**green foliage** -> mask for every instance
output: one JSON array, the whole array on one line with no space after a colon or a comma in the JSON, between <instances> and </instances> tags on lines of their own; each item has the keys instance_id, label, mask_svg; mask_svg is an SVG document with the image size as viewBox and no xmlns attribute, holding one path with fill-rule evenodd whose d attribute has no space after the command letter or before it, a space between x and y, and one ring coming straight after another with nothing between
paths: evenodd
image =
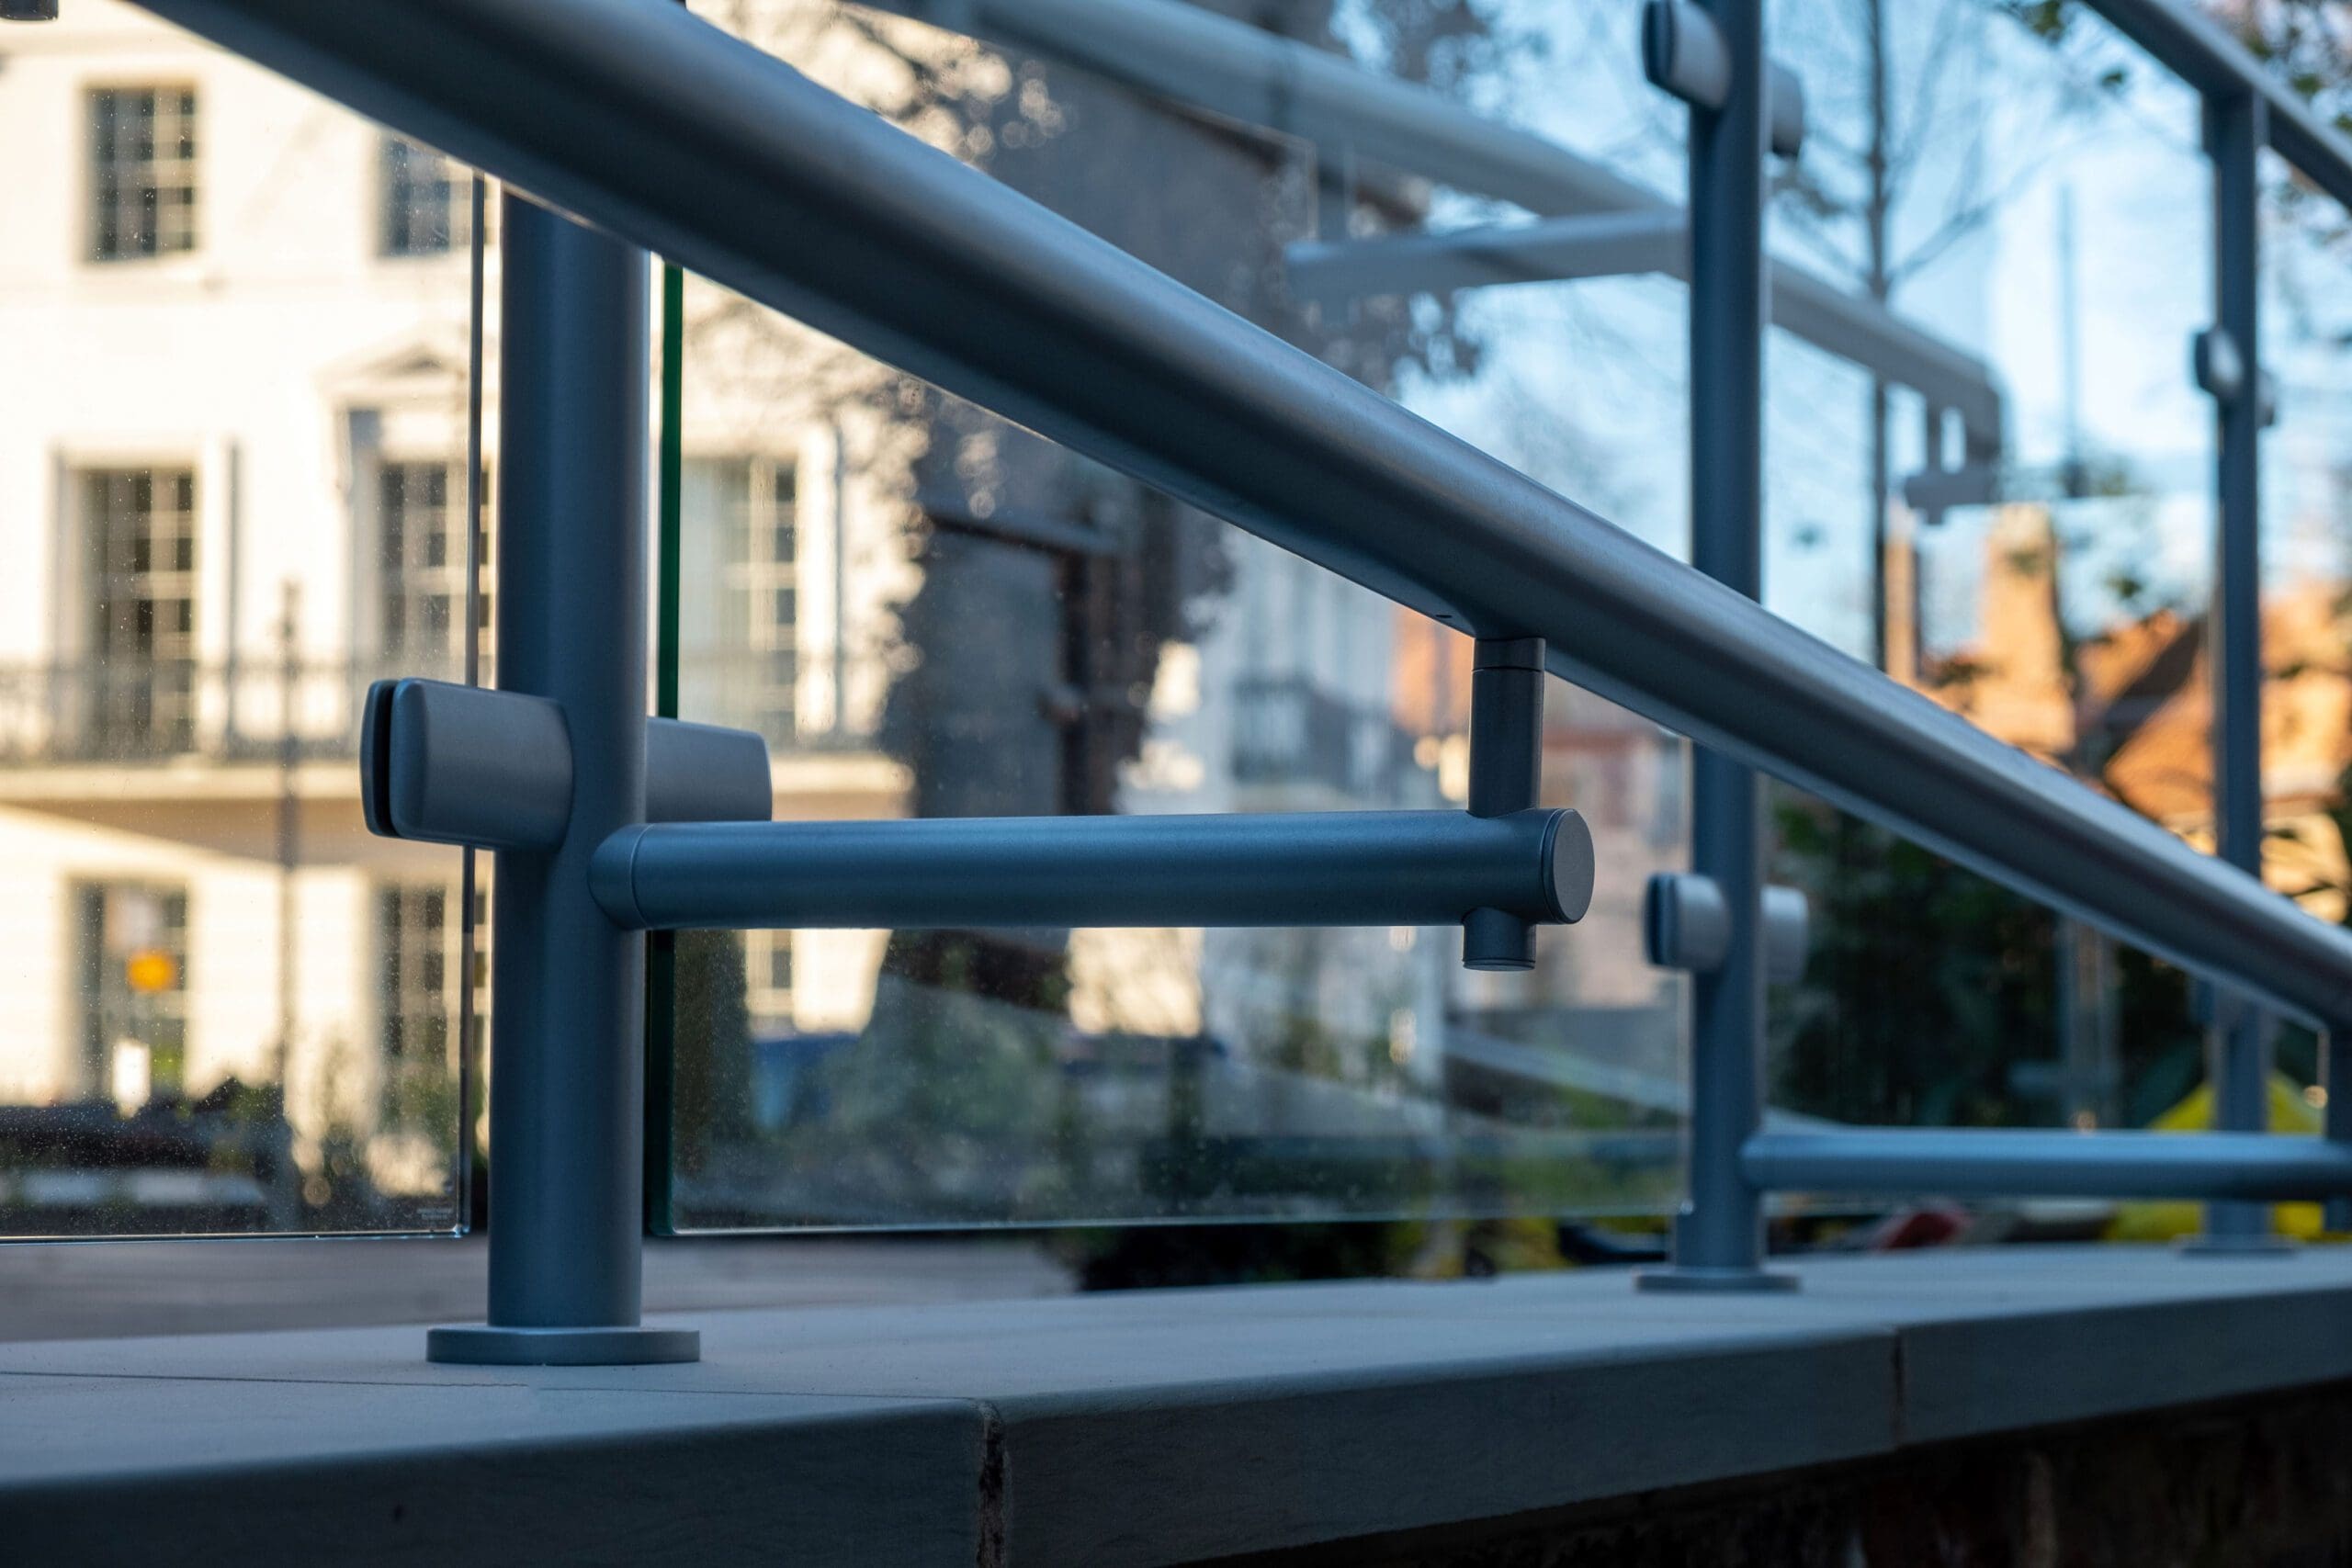
<instances>
[{"instance_id":1,"label":"green foliage","mask_svg":"<svg viewBox=\"0 0 2352 1568\"><path fill-rule=\"evenodd\" d=\"M1805 890L1814 910L1813 957L1803 981L1776 994L1778 1099L1792 1110L1852 1122L1964 1125L2000 1124L2017 1117L2007 1081L2015 1062L2054 1055L2052 1021L2058 1015L2053 919L2047 911L1889 833L1813 804L1782 797L1775 811L1781 845L1773 877Z\"/></svg>"},{"instance_id":2,"label":"green foliage","mask_svg":"<svg viewBox=\"0 0 2352 1568\"><path fill-rule=\"evenodd\" d=\"M1770 874L1806 892L1813 909L1812 958L1801 983L1774 991L1775 1101L1793 1111L1860 1123L1999 1126L2049 1120L2055 1105L2018 1095L2012 1087L2017 1067L2059 1056L2058 920L2051 911L1884 830L1782 792L1774 804L1779 843ZM2116 953L2116 1016L2127 1122L2142 1124L2193 1088L2201 1068L2201 1032L2192 1016L2188 977L2180 971L2125 947Z\"/></svg>"}]
</instances>

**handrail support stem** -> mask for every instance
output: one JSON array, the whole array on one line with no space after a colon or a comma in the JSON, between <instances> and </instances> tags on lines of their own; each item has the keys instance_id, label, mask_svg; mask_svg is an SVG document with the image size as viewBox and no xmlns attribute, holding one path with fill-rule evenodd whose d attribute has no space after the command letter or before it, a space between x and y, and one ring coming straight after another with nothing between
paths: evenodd
<instances>
[{"instance_id":1,"label":"handrail support stem","mask_svg":"<svg viewBox=\"0 0 2352 1568\"><path fill-rule=\"evenodd\" d=\"M1690 118L1689 209L1690 216L1689 366L1691 558L1697 569L1753 600L1761 596L1763 349L1768 308L1763 236L1763 183L1767 141L1764 0L1702 0L1726 47L1729 82L1719 109L1693 105ZM1719 888L1729 914L1729 942L1722 963L1692 976L1687 1196L1674 1224L1669 1267L1639 1275L1643 1288L1750 1290L1787 1287L1794 1276L1767 1271L1761 1194L1741 1169L1741 1149L1761 1122L1765 968L1760 919L1764 846L1758 782L1753 770L1710 748L1691 747L1691 870Z\"/></svg>"},{"instance_id":2,"label":"handrail support stem","mask_svg":"<svg viewBox=\"0 0 2352 1568\"><path fill-rule=\"evenodd\" d=\"M1496 818L1530 810L1540 805L1544 671L1544 639L1481 637L1474 649L1467 811L1474 817ZM1470 909L1464 921L1464 965L1475 971L1521 972L1533 968L1532 929L1529 921L1497 908Z\"/></svg>"}]
</instances>

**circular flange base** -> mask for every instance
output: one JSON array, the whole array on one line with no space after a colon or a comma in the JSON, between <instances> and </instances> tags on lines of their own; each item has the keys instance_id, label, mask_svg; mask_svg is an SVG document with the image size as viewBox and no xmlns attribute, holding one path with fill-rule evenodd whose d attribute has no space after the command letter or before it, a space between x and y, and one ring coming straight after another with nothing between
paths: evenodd
<instances>
[{"instance_id":1,"label":"circular flange base","mask_svg":"<svg viewBox=\"0 0 2352 1568\"><path fill-rule=\"evenodd\" d=\"M1758 1268L1709 1268L1669 1265L1635 1271L1634 1281L1636 1291L1700 1293L1725 1293L1794 1291L1800 1287L1798 1275Z\"/></svg>"},{"instance_id":2,"label":"circular flange base","mask_svg":"<svg viewBox=\"0 0 2352 1568\"><path fill-rule=\"evenodd\" d=\"M699 1330L689 1328L625 1325L567 1327L524 1327L484 1325L435 1326L427 1331L427 1361L450 1364L530 1366L610 1366L671 1364L698 1361L700 1351Z\"/></svg>"}]
</instances>

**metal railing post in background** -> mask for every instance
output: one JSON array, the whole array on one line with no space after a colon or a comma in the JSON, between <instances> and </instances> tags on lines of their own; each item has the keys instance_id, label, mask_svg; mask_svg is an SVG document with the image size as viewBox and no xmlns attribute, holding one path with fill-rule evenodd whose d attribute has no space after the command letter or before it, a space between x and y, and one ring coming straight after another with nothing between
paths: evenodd
<instances>
[{"instance_id":1,"label":"metal railing post in background","mask_svg":"<svg viewBox=\"0 0 2352 1568\"><path fill-rule=\"evenodd\" d=\"M1718 109L1693 103L1690 119L1690 276L1689 296L1691 559L1696 568L1753 600L1761 590L1763 344L1767 308L1762 227L1767 124L1763 0L1704 0L1728 56L1728 86ZM1761 1197L1740 1169L1741 1146L1760 1124L1765 980L1760 920L1763 840L1758 778L1751 769L1708 747L1692 745L1691 871L1714 882L1730 913L1730 942L1721 964L1693 976L1687 1198L1675 1223L1668 1267L1638 1276L1643 1288L1746 1290L1791 1286L1794 1277L1765 1270Z\"/></svg>"},{"instance_id":2,"label":"metal railing post in background","mask_svg":"<svg viewBox=\"0 0 2352 1568\"><path fill-rule=\"evenodd\" d=\"M2259 448L2266 398L2259 344L2259 152L2267 141L2265 104L2252 93L2207 94L2204 113L2206 151L2212 168L2215 319L2196 356L2199 378L2214 400L2217 414L2216 547L2210 613L2212 789L2216 854L2259 881L2262 875L2264 825L2261 718L2262 685ZM2232 991L2210 986L2209 1055L2215 1131L2257 1133L2267 1130L2272 1021L2267 1010ZM2221 1255L2276 1255L2287 1243L2270 1235L2267 1205L2219 1200L2207 1206L2204 1234L2188 1244L2191 1251Z\"/></svg>"},{"instance_id":3,"label":"metal railing post in background","mask_svg":"<svg viewBox=\"0 0 2352 1568\"><path fill-rule=\"evenodd\" d=\"M2339 1145L2352 1142L2352 1036L2342 1027L2331 1027L2322 1032L2319 1043L2321 1080L2325 1094L2323 1135L2326 1141ZM2324 1229L2339 1232L2352 1230L2352 1196L2340 1196L2328 1200L2323 1208L2322 1224Z\"/></svg>"},{"instance_id":4,"label":"metal railing post in background","mask_svg":"<svg viewBox=\"0 0 2352 1568\"><path fill-rule=\"evenodd\" d=\"M502 201L502 378L496 672L502 688L553 699L570 733L573 784L568 829L555 849L498 851L492 963L498 1016L492 1068L489 1323L431 1330L427 1355L440 1362L599 1364L694 1360L700 1348L695 1331L641 1326L644 939L608 919L589 891L590 855L608 836L646 820L647 519L650 304L649 254L511 193Z\"/></svg>"}]
</instances>

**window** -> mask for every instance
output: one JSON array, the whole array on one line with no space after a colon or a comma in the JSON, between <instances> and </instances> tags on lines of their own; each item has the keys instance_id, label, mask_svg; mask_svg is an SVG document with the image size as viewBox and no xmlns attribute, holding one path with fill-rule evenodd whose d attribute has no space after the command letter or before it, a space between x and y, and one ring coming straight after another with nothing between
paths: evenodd
<instances>
[{"instance_id":1,"label":"window","mask_svg":"<svg viewBox=\"0 0 2352 1568\"><path fill-rule=\"evenodd\" d=\"M194 89L180 87L102 88L90 93L92 224L89 254L97 261L117 261L192 251L196 245L197 152L197 108Z\"/></svg>"},{"instance_id":2,"label":"window","mask_svg":"<svg viewBox=\"0 0 2352 1568\"><path fill-rule=\"evenodd\" d=\"M464 933L458 919L463 902L457 886L436 883L385 883L375 889L373 912L382 1115L387 1127L441 1135L455 1125L459 1011ZM474 895L475 949L472 985L476 1042L486 1041L489 1025L488 889L478 886Z\"/></svg>"},{"instance_id":3,"label":"window","mask_svg":"<svg viewBox=\"0 0 2352 1568\"><path fill-rule=\"evenodd\" d=\"M454 468L439 462L387 462L377 472L377 497L382 652L390 659L442 666L452 663L457 650L451 626L462 615L465 554L462 496L452 497Z\"/></svg>"},{"instance_id":4,"label":"window","mask_svg":"<svg viewBox=\"0 0 2352 1568\"><path fill-rule=\"evenodd\" d=\"M470 182L440 152L399 137L387 137L382 143L379 252L392 257L441 254L469 243Z\"/></svg>"},{"instance_id":5,"label":"window","mask_svg":"<svg viewBox=\"0 0 2352 1568\"><path fill-rule=\"evenodd\" d=\"M472 920L473 934L471 984L473 998L472 1071L480 1073L481 1063L488 1061L488 1046L491 1020L490 956L492 935L487 856L483 861L473 896Z\"/></svg>"},{"instance_id":6,"label":"window","mask_svg":"<svg viewBox=\"0 0 2352 1568\"><path fill-rule=\"evenodd\" d=\"M85 470L80 476L81 522L88 553L91 665L84 695L86 747L96 755L120 759L188 750L194 742L196 563L194 474L187 468L139 468Z\"/></svg>"},{"instance_id":7,"label":"window","mask_svg":"<svg viewBox=\"0 0 2352 1568\"><path fill-rule=\"evenodd\" d=\"M790 742L797 732L797 474L792 465L764 458L689 461L684 477L683 498L694 524L690 535L717 540L714 591L718 615L707 645L718 669L694 674L717 676L718 720L755 729L775 743ZM708 603L698 590L695 601Z\"/></svg>"},{"instance_id":8,"label":"window","mask_svg":"<svg viewBox=\"0 0 2352 1568\"><path fill-rule=\"evenodd\" d=\"M792 932L778 931L754 931L743 932L746 980L746 1001L754 1030L764 1032L790 1030L793 1026L794 948Z\"/></svg>"},{"instance_id":9,"label":"window","mask_svg":"<svg viewBox=\"0 0 2352 1568\"><path fill-rule=\"evenodd\" d=\"M377 889L376 928L379 954L379 1021L385 1120L393 1125L424 1127L437 1120L447 1101L457 1020L450 979L458 963L459 933L451 917L458 901L442 884L390 885Z\"/></svg>"},{"instance_id":10,"label":"window","mask_svg":"<svg viewBox=\"0 0 2352 1568\"><path fill-rule=\"evenodd\" d=\"M185 888L130 883L84 884L74 895L79 951L76 966L85 1091L93 1098L110 1099L126 1113L179 1095L186 1065L187 895Z\"/></svg>"}]
</instances>

